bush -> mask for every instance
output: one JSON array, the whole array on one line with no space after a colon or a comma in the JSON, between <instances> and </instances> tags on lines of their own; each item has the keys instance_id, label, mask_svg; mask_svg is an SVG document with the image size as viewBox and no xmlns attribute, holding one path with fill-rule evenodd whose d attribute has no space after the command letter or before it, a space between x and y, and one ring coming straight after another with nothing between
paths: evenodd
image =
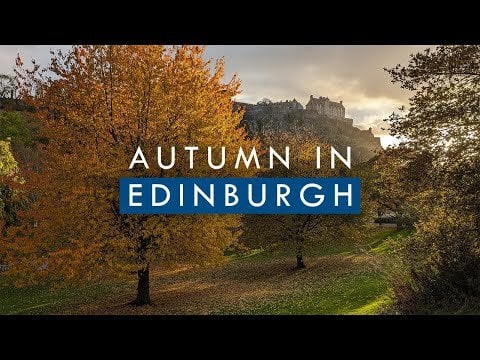
<instances>
[{"instance_id":1,"label":"bush","mask_svg":"<svg viewBox=\"0 0 480 360\"><path fill-rule=\"evenodd\" d=\"M396 307L403 313L432 312L441 309L459 309L477 302L480 298L480 254L479 231L476 225L475 214L469 214L464 211L455 209L442 205L425 208L416 226L416 232L405 240L401 247L401 256L404 273L401 280L392 282Z\"/></svg>"}]
</instances>

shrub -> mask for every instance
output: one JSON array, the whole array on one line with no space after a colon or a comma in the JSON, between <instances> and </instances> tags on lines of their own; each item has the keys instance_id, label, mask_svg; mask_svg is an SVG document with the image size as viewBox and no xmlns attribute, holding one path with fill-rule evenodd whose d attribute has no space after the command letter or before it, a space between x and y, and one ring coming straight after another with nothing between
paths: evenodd
<instances>
[{"instance_id":1,"label":"shrub","mask_svg":"<svg viewBox=\"0 0 480 360\"><path fill-rule=\"evenodd\" d=\"M439 309L460 308L471 305L480 299L480 252L479 231L476 226L475 214L469 214L464 211L443 205L433 205L423 209L420 220L416 223L416 232L405 240L400 249L404 272L402 281L393 281L393 288L396 307L402 312L408 313L423 312L431 312Z\"/></svg>"}]
</instances>

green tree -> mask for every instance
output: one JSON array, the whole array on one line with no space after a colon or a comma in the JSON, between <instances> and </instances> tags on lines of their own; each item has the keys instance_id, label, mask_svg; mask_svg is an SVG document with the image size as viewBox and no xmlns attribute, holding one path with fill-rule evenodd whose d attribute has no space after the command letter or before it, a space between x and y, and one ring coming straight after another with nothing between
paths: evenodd
<instances>
[{"instance_id":1,"label":"green tree","mask_svg":"<svg viewBox=\"0 0 480 360\"><path fill-rule=\"evenodd\" d=\"M423 52L412 55L407 66L398 65L391 69L386 69L391 76L392 82L400 84L402 88L412 91L413 95L410 99L410 106L407 114L393 114L390 119L390 127L392 135L397 135L414 142L420 148L432 150L436 155L449 161L457 160L461 161L477 154L480 147L478 140L480 134L479 107L480 71L480 46L469 46L440 46L433 50L427 49Z\"/></svg>"},{"instance_id":2,"label":"green tree","mask_svg":"<svg viewBox=\"0 0 480 360\"><path fill-rule=\"evenodd\" d=\"M4 233L5 229L15 223L17 219L15 209L15 194L10 185L14 176L18 170L17 163L11 151L10 141L0 140L0 232Z\"/></svg>"},{"instance_id":3,"label":"green tree","mask_svg":"<svg viewBox=\"0 0 480 360\"><path fill-rule=\"evenodd\" d=\"M379 216L385 212L392 212L396 218L397 226L401 228L406 227L411 228L418 217L415 210L415 195L420 192L426 189L430 189L435 176L430 170L434 159L433 154L427 150L420 151L408 144L400 144L399 146L388 148L383 151L376 157L372 161L373 165L371 170L372 178L370 191L367 192L371 198L377 205Z\"/></svg>"},{"instance_id":4,"label":"green tree","mask_svg":"<svg viewBox=\"0 0 480 360\"><path fill-rule=\"evenodd\" d=\"M480 46L440 46L433 50L428 49L412 56L407 66L400 65L388 70L394 82L413 92L408 111L404 114L393 114L390 118L392 133L405 139L411 144L407 152L396 151L393 162L398 176L387 176L383 179L392 179L392 189L400 189L402 206L407 202L413 205L417 218L414 235L407 239L402 249L407 281L395 287L396 300L405 311L412 311L449 305L464 305L480 297L480 209L477 201L480 196L479 165L480 108L479 104L480 82ZM408 166L422 157L429 159L418 166ZM419 181L412 184L412 178Z\"/></svg>"},{"instance_id":5,"label":"green tree","mask_svg":"<svg viewBox=\"0 0 480 360\"><path fill-rule=\"evenodd\" d=\"M17 170L17 163L11 151L10 143L8 141L0 140L0 177L9 176L13 175Z\"/></svg>"},{"instance_id":6,"label":"green tree","mask_svg":"<svg viewBox=\"0 0 480 360\"><path fill-rule=\"evenodd\" d=\"M38 169L38 153L35 145L41 140L36 137L36 126L34 121L25 116L22 112L12 111L0 112L0 140L2 151L0 166L0 209L0 218L2 218L3 228L4 233L8 227L18 224L18 219L17 212L22 209L28 206L32 199L28 197L22 188L24 184L19 168L28 171L34 169Z\"/></svg>"}]
</instances>

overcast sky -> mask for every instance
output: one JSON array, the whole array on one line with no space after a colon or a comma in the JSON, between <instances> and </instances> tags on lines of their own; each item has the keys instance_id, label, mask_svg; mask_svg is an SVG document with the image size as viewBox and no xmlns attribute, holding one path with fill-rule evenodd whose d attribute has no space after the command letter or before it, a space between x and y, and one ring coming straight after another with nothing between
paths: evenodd
<instances>
[{"instance_id":1,"label":"overcast sky","mask_svg":"<svg viewBox=\"0 0 480 360\"><path fill-rule=\"evenodd\" d=\"M206 57L211 58L225 57L226 76L231 77L233 73L237 73L242 82L242 93L236 98L241 101L255 103L264 97L277 101L296 98L299 102L305 105L310 95L328 97L334 101L342 100L346 109L346 116L354 119L354 125L363 129L372 128L375 135L382 136L382 144L386 145L392 141L385 131L380 130L386 124L380 121L402 105L407 105L409 93L399 88L398 84L391 84L388 74L382 68L407 63L410 54L433 46L351 46L236 46L207 46ZM11 73L17 52L26 61L34 58L43 64L47 64L50 48L63 48L67 46L0 46L0 73Z\"/></svg>"}]
</instances>

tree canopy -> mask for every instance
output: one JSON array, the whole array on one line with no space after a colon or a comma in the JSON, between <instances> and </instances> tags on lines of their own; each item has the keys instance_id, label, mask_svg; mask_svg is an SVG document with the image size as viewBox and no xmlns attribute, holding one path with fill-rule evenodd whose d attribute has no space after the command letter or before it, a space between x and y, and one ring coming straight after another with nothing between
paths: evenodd
<instances>
[{"instance_id":1,"label":"tree canopy","mask_svg":"<svg viewBox=\"0 0 480 360\"><path fill-rule=\"evenodd\" d=\"M407 114L393 114L390 118L392 133L406 139L407 143L403 148L393 149L381 158L385 163L379 165L384 189L388 192L391 202L396 199L401 206L409 205L413 211L413 233L402 246L403 262L408 273L394 287L396 299L404 311L417 311L443 306L466 304L480 296L480 247L479 238L480 220L478 204L479 194L479 179L480 93L480 46L448 46L443 46L412 55L408 65L387 70L392 77L392 81L413 92Z\"/></svg>"},{"instance_id":2,"label":"tree canopy","mask_svg":"<svg viewBox=\"0 0 480 360\"><path fill-rule=\"evenodd\" d=\"M242 112L233 110L232 97L238 92L239 82L236 77L224 83L223 59L212 63L203 59L203 48L195 46L170 47L156 46L75 46L66 52L52 53L51 64L46 70L33 63L33 69L26 69L19 60L17 74L22 85L21 94L23 100L35 107L35 116L41 121L41 133L48 141L41 146L41 171L28 173L27 183L37 199L31 208L23 213L23 219L35 219L37 226L28 228L28 235L18 229L11 231L11 263L24 272L27 267L32 278L39 275L38 266L42 267L41 275L69 281L82 281L100 276L106 271L117 274L138 273L139 282L136 304L149 303L149 270L151 265L186 261L208 263L219 261L233 236L229 228L238 226L239 216L224 216L120 215L118 203L118 181L120 177L143 176L167 177L174 176L228 176L233 166L228 166L213 174L208 166L189 169L186 155L177 155L177 165L169 170L135 168L129 172L128 165L138 146L142 146L147 157L154 158L159 145L165 148L193 145L219 147L234 148L253 146L257 142L248 138L243 128L239 126ZM253 170L236 170L236 176L249 176ZM235 161L232 156L227 162Z\"/></svg>"},{"instance_id":3,"label":"tree canopy","mask_svg":"<svg viewBox=\"0 0 480 360\"><path fill-rule=\"evenodd\" d=\"M392 135L398 135L413 141L419 146L435 151L441 157L464 159L478 153L479 147L478 139L480 135L480 99L479 95L480 85L480 46L467 46L439 46L435 50L427 49L423 52L412 55L407 66L398 65L391 69L387 69L394 83L399 83L401 87L413 92L410 103L408 114L395 114L391 117L390 122Z\"/></svg>"}]
</instances>

